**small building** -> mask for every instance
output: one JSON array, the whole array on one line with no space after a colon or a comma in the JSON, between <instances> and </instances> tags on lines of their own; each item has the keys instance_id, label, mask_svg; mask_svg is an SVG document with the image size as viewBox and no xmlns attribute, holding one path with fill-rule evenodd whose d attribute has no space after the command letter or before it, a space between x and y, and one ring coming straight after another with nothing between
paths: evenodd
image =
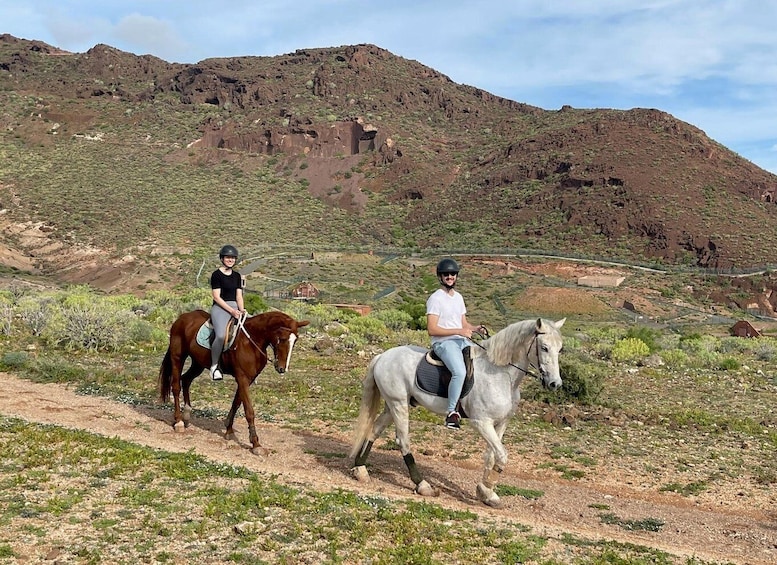
<instances>
[{"instance_id":1,"label":"small building","mask_svg":"<svg viewBox=\"0 0 777 565\"><path fill-rule=\"evenodd\" d=\"M577 284L580 286L585 286L597 288L608 287L619 287L626 278L623 276L615 276L593 275L591 276L582 276L577 279Z\"/></svg>"},{"instance_id":2,"label":"small building","mask_svg":"<svg viewBox=\"0 0 777 565\"><path fill-rule=\"evenodd\" d=\"M740 320L731 327L730 331L733 336L742 337L761 337L761 332L752 326L748 321L744 320Z\"/></svg>"},{"instance_id":3,"label":"small building","mask_svg":"<svg viewBox=\"0 0 777 565\"><path fill-rule=\"evenodd\" d=\"M308 281L304 281L295 286L290 292L292 299L305 300L314 300L319 298L319 291L313 284Z\"/></svg>"},{"instance_id":4,"label":"small building","mask_svg":"<svg viewBox=\"0 0 777 565\"><path fill-rule=\"evenodd\" d=\"M355 304L332 304L330 305L340 309L350 310L358 313L359 315L364 316L371 312L371 308L369 305Z\"/></svg>"}]
</instances>

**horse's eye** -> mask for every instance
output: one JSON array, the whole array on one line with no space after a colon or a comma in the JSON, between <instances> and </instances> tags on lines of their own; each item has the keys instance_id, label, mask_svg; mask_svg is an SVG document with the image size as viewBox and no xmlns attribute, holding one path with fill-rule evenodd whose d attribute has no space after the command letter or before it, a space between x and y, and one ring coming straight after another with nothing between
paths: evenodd
<instances>
[{"instance_id":1,"label":"horse's eye","mask_svg":"<svg viewBox=\"0 0 777 565\"><path fill-rule=\"evenodd\" d=\"M543 352L548 352L549 350L548 346L547 345L543 345L542 348Z\"/></svg>"}]
</instances>

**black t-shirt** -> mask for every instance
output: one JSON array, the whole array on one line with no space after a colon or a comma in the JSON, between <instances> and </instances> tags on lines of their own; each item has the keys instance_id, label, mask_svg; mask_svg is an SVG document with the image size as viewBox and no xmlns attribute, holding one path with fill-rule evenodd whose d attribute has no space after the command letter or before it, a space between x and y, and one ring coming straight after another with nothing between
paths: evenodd
<instances>
[{"instance_id":1,"label":"black t-shirt","mask_svg":"<svg viewBox=\"0 0 777 565\"><path fill-rule=\"evenodd\" d=\"M212 289L221 289L221 298L226 301L236 301L238 289L242 288L242 277L238 271L232 270L232 274L228 275L224 274L220 269L216 269L211 276L210 284Z\"/></svg>"}]
</instances>

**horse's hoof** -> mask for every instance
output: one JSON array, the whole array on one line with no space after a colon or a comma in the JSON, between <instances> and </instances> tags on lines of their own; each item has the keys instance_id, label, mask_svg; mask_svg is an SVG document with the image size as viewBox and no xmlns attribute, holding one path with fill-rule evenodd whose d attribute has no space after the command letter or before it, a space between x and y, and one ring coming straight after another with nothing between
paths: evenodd
<instances>
[{"instance_id":1,"label":"horse's hoof","mask_svg":"<svg viewBox=\"0 0 777 565\"><path fill-rule=\"evenodd\" d=\"M493 490L487 487L481 483L477 484L477 498L482 502L488 506L494 508L501 508L502 504L500 499Z\"/></svg>"},{"instance_id":2,"label":"horse's hoof","mask_svg":"<svg viewBox=\"0 0 777 565\"><path fill-rule=\"evenodd\" d=\"M426 480L422 480L416 487L415 492L421 496L432 497L436 497L440 494L439 490L431 486Z\"/></svg>"},{"instance_id":3,"label":"horse's hoof","mask_svg":"<svg viewBox=\"0 0 777 565\"><path fill-rule=\"evenodd\" d=\"M503 505L502 501L499 497L495 496L495 498L493 498L483 501L484 504L492 508L499 509L501 509Z\"/></svg>"},{"instance_id":4,"label":"horse's hoof","mask_svg":"<svg viewBox=\"0 0 777 565\"><path fill-rule=\"evenodd\" d=\"M224 437L226 440L231 441L232 441L236 440L236 436L235 432L231 431L232 432L225 432Z\"/></svg>"},{"instance_id":5,"label":"horse's hoof","mask_svg":"<svg viewBox=\"0 0 777 565\"><path fill-rule=\"evenodd\" d=\"M261 457L265 457L270 454L269 450L260 445L255 447L251 448L250 452L254 455L256 455Z\"/></svg>"},{"instance_id":6,"label":"horse's hoof","mask_svg":"<svg viewBox=\"0 0 777 565\"><path fill-rule=\"evenodd\" d=\"M185 425L183 421L176 421L173 427L175 432L179 433L184 432L185 428Z\"/></svg>"},{"instance_id":7,"label":"horse's hoof","mask_svg":"<svg viewBox=\"0 0 777 565\"><path fill-rule=\"evenodd\" d=\"M369 482L370 478L366 466L362 465L351 468L351 474L357 481L362 482Z\"/></svg>"}]
</instances>

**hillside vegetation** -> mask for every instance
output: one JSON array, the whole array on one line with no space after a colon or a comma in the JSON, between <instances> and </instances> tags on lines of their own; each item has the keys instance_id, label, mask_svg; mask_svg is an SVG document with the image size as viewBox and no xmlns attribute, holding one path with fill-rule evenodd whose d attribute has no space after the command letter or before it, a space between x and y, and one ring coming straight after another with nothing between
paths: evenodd
<instances>
[{"instance_id":1,"label":"hillside vegetation","mask_svg":"<svg viewBox=\"0 0 777 565\"><path fill-rule=\"evenodd\" d=\"M702 131L659 110L563 109L550 111L497 97L475 87L456 84L439 72L371 45L301 50L282 56L209 59L193 65L172 64L99 45L84 53L67 53L45 44L4 35L0 39L0 190L4 244L13 254L28 256L41 272L57 274L94 266L83 262L96 257L125 274L158 265L178 254L212 253L226 240L242 248L297 246L320 249L497 250L529 249L728 270L768 265L774 259L764 255L765 242L777 240L776 178L707 137Z\"/></svg>"}]
</instances>

